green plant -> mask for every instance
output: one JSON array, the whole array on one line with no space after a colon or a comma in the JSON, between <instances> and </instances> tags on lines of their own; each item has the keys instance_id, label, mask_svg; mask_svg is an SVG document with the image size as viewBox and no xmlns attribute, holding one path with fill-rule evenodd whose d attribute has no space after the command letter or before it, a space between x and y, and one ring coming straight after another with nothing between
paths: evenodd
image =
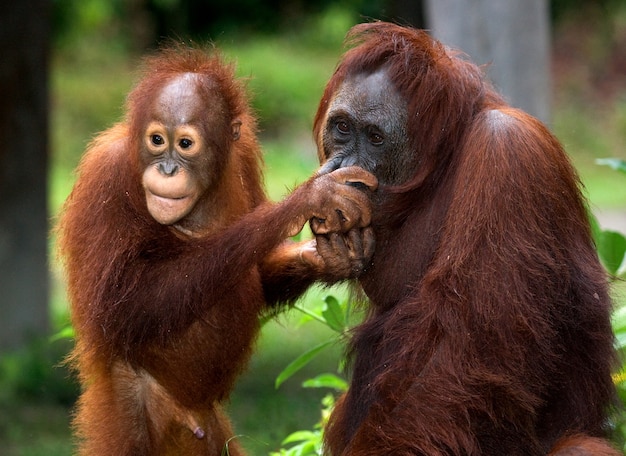
<instances>
[{"instance_id":1,"label":"green plant","mask_svg":"<svg viewBox=\"0 0 626 456\"><path fill-rule=\"evenodd\" d=\"M599 257L612 278L614 284L617 288L626 277L626 238L623 233L610 230L602 230L592 216L592 228L597 247ZM626 306L618 305L613 314L612 323L616 341L616 347L622 360L626 360ZM626 450L626 417L624 413L616 412L613 423L615 438L622 445L622 450ZM626 365L622 364L620 371L614 375L614 380L621 403L626 405ZM608 158L595 160L597 164L608 166L617 171L626 174L626 161L621 159Z\"/></svg>"},{"instance_id":2,"label":"green plant","mask_svg":"<svg viewBox=\"0 0 626 456\"><path fill-rule=\"evenodd\" d=\"M275 384L277 388L328 348L338 343L343 343L347 332L350 327L350 313L347 301L341 303L333 296L328 295L324 300L321 309L310 310L297 304L294 308L304 314L304 321L316 321L330 328L333 332L329 339L311 348L288 364L276 379ZM321 417L312 430L301 430L291 433L282 441L282 445L288 447L269 454L272 456L299 456L322 455L323 429L335 404L335 396L331 393L327 393L322 400ZM337 367L337 373L324 373L303 382L302 387L307 388L326 388L338 392L345 392L348 386L346 380L340 376L343 371L343 361Z\"/></svg>"},{"instance_id":3,"label":"green plant","mask_svg":"<svg viewBox=\"0 0 626 456\"><path fill-rule=\"evenodd\" d=\"M591 221L593 233L597 248L599 257L605 267L614 279L626 277L626 263L624 260L626 256L626 237L621 233L611 230L605 230L601 229L595 217L591 216ZM598 159L595 163L608 166L622 173L626 174L626 161L621 159L611 158L606 159Z\"/></svg>"}]
</instances>

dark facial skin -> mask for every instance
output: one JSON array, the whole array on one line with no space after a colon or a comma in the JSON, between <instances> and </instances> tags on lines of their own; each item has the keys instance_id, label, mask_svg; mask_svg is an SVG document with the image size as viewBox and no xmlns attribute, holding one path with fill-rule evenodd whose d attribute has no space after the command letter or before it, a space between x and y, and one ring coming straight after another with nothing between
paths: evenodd
<instances>
[{"instance_id":1,"label":"dark facial skin","mask_svg":"<svg viewBox=\"0 0 626 456\"><path fill-rule=\"evenodd\" d=\"M385 70L381 69L371 74L363 74L344 80L329 105L321 135L324 156L327 160L320 172L330 172L338 168L357 165L374 174L382 185L396 185L404 182L413 175L415 159L409 153L406 139L407 111L406 104L388 78Z\"/></svg>"},{"instance_id":2,"label":"dark facial skin","mask_svg":"<svg viewBox=\"0 0 626 456\"><path fill-rule=\"evenodd\" d=\"M206 113L207 109L219 112L223 102L216 93L211 105L202 100L197 88L197 75L188 72L173 80L163 88L154 105L151 120L146 127L141 152L142 161L145 166L142 179L148 209L153 218L158 222L165 225L172 225L184 232L200 228L205 216L202 210L201 198L217 177L215 163L218 152L213 144L204 137L206 131L229 128L225 125L212 125L219 121ZM232 130L233 138L237 140L239 133L239 124L233 121Z\"/></svg>"}]
</instances>

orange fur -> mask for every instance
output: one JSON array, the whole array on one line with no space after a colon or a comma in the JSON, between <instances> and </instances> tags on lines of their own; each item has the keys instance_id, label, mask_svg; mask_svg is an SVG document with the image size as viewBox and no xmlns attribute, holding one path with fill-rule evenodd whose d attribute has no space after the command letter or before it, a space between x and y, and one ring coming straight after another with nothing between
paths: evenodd
<instances>
[{"instance_id":1,"label":"orange fur","mask_svg":"<svg viewBox=\"0 0 626 456\"><path fill-rule=\"evenodd\" d=\"M231 392L236 378L245 367L259 329L259 315L266 310L267 303L288 302L304 291L315 279L327 278L321 258L304 261L299 249L309 250L308 243L279 247L311 217L326 218L330 231L347 230L369 223L369 202L365 195L344 182L364 179L374 186L376 181L359 169L309 180L278 205L267 201L262 187L260 150L256 137L256 121L249 108L243 87L235 78L233 67L224 63L217 52L177 47L165 49L147 60L141 80L129 96L127 119L99 135L89 147L78 168L78 179L64 207L58 224L59 250L65 262L76 344L72 357L83 387L74 422L81 455L97 456L220 455L226 446L231 456L243 454L219 405ZM203 173L214 182L202 196L206 208L199 233L189 235L173 226L160 225L149 214L141 182L142 166L140 155L146 127L154 114L153 101L168 82L187 72L197 73L198 105L205 109L201 131L213 157L196 157L190 172ZM202 167L203 158L212 158L210 170ZM348 213L352 222L346 224L339 215ZM280 247L284 254L271 256L272 251ZM233 136L232 124L240 130Z\"/></svg>"},{"instance_id":2,"label":"orange fur","mask_svg":"<svg viewBox=\"0 0 626 456\"><path fill-rule=\"evenodd\" d=\"M385 160L407 160L406 153L415 161L415 174L406 181L379 189L372 225L376 238L374 257L359 280L371 304L367 319L354 330L350 346L353 365L352 384L333 412L325 434L327 454L336 456L421 455L545 455L564 436L579 434L585 436L561 441L552 454L616 454L603 438L616 394L610 372L617 365L610 319L611 309L607 276L597 257L577 176L558 140L536 119L507 105L483 78L479 68L421 31L379 22L358 25L348 34L351 45L325 89L313 128L321 161L333 161L337 143L324 144L328 112L343 84L382 71L406 106L406 142L384 156L365 157L377 163L372 169L392 169ZM349 119L351 106L343 102L341 116ZM353 153L360 158L365 149ZM387 176L376 175L383 182Z\"/></svg>"}]
</instances>

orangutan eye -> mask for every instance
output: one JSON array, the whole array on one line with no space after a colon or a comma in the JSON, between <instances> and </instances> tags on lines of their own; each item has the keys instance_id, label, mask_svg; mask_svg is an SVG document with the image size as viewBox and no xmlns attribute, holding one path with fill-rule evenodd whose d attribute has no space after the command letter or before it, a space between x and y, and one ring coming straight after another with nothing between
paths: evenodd
<instances>
[{"instance_id":1,"label":"orangutan eye","mask_svg":"<svg viewBox=\"0 0 626 456\"><path fill-rule=\"evenodd\" d=\"M183 149L187 149L189 148L193 145L193 141L189 139L183 139L179 142L179 146Z\"/></svg>"},{"instance_id":2,"label":"orangutan eye","mask_svg":"<svg viewBox=\"0 0 626 456\"><path fill-rule=\"evenodd\" d=\"M382 135L375 133L371 133L369 137L369 139L370 143L376 146L381 146L384 142L384 138Z\"/></svg>"},{"instance_id":3,"label":"orangutan eye","mask_svg":"<svg viewBox=\"0 0 626 456\"><path fill-rule=\"evenodd\" d=\"M350 130L348 123L344 121L338 121L336 125L337 130L342 134L348 134Z\"/></svg>"},{"instance_id":4,"label":"orangutan eye","mask_svg":"<svg viewBox=\"0 0 626 456\"><path fill-rule=\"evenodd\" d=\"M152 144L159 146L164 144L165 142L162 136L157 134L153 134L152 136L151 134L151 140Z\"/></svg>"}]
</instances>

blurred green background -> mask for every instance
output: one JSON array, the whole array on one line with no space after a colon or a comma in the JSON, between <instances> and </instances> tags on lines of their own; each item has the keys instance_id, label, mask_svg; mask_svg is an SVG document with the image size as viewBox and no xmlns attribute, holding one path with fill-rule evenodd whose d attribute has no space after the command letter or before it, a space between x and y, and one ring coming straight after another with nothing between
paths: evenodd
<instances>
[{"instance_id":1,"label":"blurred green background","mask_svg":"<svg viewBox=\"0 0 626 456\"><path fill-rule=\"evenodd\" d=\"M90 138L122 117L124 98L133 84L134 70L141 54L158 43L159 37L176 36L201 42L212 40L237 64L239 76L246 78L261 122L261 137L266 159L266 184L271 198L279 199L316 169L317 161L310 130L321 92L342 52L342 40L349 27L369 17L385 19L393 13L392 2L363 0L306 2L248 0L207 2L178 0L129 1L117 0L54 0L54 36L51 75L51 155L49 206L54 216L73 185L73 170ZM612 157L626 158L626 1L560 0L552 2L552 72L554 90L553 119L550 126L565 146L582 177L593 210L617 219L626 209L626 177L594 163L597 158ZM249 369L241 379L227 407L244 444L251 454L265 454L279 447L282 439L293 430L310 428L319 418L321 391L300 389L300 381L316 373L336 370L342 347L320 358L276 390L273 381L290 360L329 335L328 330L312 321L303 326L300 313L293 311L266 325ZM61 363L72 341L39 339L25 348L0 357L0 453L8 455L68 455L72 450L68 419L77 393L77 384ZM56 332L68 325L67 307L62 274L51 252L53 318ZM342 296L344 290L313 290L305 300L306 306L317 307L328 292Z\"/></svg>"}]
</instances>

